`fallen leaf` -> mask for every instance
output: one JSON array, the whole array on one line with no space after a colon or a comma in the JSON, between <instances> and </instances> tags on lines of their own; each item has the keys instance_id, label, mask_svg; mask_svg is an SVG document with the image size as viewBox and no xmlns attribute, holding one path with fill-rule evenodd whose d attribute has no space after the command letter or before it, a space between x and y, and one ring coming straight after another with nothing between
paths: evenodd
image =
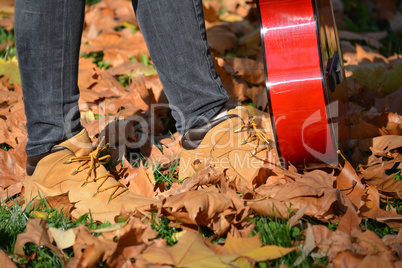
<instances>
[{"instance_id":1,"label":"fallen leaf","mask_svg":"<svg viewBox=\"0 0 402 268\"><path fill-rule=\"evenodd\" d=\"M192 176L184 181L182 185L174 194L177 194L185 192L191 190L195 190L197 187L205 185L213 185L217 184L224 178L224 174L222 171L216 170L212 166L208 166L196 172L193 176Z\"/></svg>"},{"instance_id":2,"label":"fallen leaf","mask_svg":"<svg viewBox=\"0 0 402 268\"><path fill-rule=\"evenodd\" d=\"M360 177L356 173L354 169L348 161L345 161L345 164L336 180L337 184L336 188L340 190L343 194L347 195L355 206L359 208L361 204L361 200L364 193L365 188L361 181Z\"/></svg>"},{"instance_id":3,"label":"fallen leaf","mask_svg":"<svg viewBox=\"0 0 402 268\"><path fill-rule=\"evenodd\" d=\"M66 193L61 195L55 196L50 196L46 197L46 200L48 204L51 208L55 208L57 209L64 214L64 215L69 216L71 212L74 207L74 204L71 203L68 197L68 193Z\"/></svg>"},{"instance_id":4,"label":"fallen leaf","mask_svg":"<svg viewBox=\"0 0 402 268\"><path fill-rule=\"evenodd\" d=\"M306 237L305 242L302 248L302 255L297 258L294 264L296 266L301 264L309 255L316 247L313 230L310 223L309 222L306 233Z\"/></svg>"},{"instance_id":5,"label":"fallen leaf","mask_svg":"<svg viewBox=\"0 0 402 268\"><path fill-rule=\"evenodd\" d=\"M339 36L341 39L352 40L363 40L368 44L369 44L378 49L382 47L382 45L380 41L388 36L388 33L384 31L383 32L363 33L357 33L346 31L339 31Z\"/></svg>"},{"instance_id":6,"label":"fallen leaf","mask_svg":"<svg viewBox=\"0 0 402 268\"><path fill-rule=\"evenodd\" d=\"M173 247L159 248L152 246L146 249L139 257L151 264L161 264L178 266L195 267L227 267L227 264L241 256L250 258L256 261L266 261L281 257L294 250L294 248L283 248L275 246L267 246L261 247L261 244L257 246L256 242L256 238L230 238L225 244L226 248L219 252L223 254L218 254L213 251L201 237L198 233L189 231L184 231L185 233L178 239L178 243ZM248 243L249 240L255 241L255 247L253 249ZM217 251L216 247L213 248Z\"/></svg>"},{"instance_id":7,"label":"fallen leaf","mask_svg":"<svg viewBox=\"0 0 402 268\"><path fill-rule=\"evenodd\" d=\"M71 229L65 230L61 230L56 228L50 227L48 230L52 237L55 241L57 246L60 250L64 250L65 249L73 246L75 242L76 237L74 231Z\"/></svg>"},{"instance_id":8,"label":"fallen leaf","mask_svg":"<svg viewBox=\"0 0 402 268\"><path fill-rule=\"evenodd\" d=\"M20 76L18 65L16 58L12 59L8 59L7 61L2 58L0 58L0 76L6 76L10 75L10 82L12 83L16 83L19 85L21 85Z\"/></svg>"},{"instance_id":9,"label":"fallen leaf","mask_svg":"<svg viewBox=\"0 0 402 268\"><path fill-rule=\"evenodd\" d=\"M220 55L225 55L226 52L234 49L236 45L237 39L236 35L232 32L231 32L229 27L224 25L220 25L207 29L207 36L208 42L211 46L211 50L215 51Z\"/></svg>"},{"instance_id":10,"label":"fallen leaf","mask_svg":"<svg viewBox=\"0 0 402 268\"><path fill-rule=\"evenodd\" d=\"M18 235L17 238L14 249L14 252L19 255L28 258L30 257L25 254L23 247L29 242L33 243L38 246L43 246L47 247L57 254L65 264L65 258L61 251L55 246L51 242L48 234L46 229L45 222L39 219L30 219L27 224L27 231Z\"/></svg>"},{"instance_id":11,"label":"fallen leaf","mask_svg":"<svg viewBox=\"0 0 402 268\"><path fill-rule=\"evenodd\" d=\"M3 250L0 250L0 263L2 263L3 264L5 268L17 268L17 267L14 263Z\"/></svg>"}]
</instances>

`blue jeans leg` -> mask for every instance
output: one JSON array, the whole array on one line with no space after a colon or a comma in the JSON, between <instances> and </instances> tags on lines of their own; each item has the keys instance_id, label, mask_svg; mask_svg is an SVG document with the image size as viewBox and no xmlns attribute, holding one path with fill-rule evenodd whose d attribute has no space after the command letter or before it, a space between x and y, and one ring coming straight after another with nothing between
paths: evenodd
<instances>
[{"instance_id":1,"label":"blue jeans leg","mask_svg":"<svg viewBox=\"0 0 402 268\"><path fill-rule=\"evenodd\" d=\"M79 51L83 25L85 0L15 0L15 34L23 91L29 141L26 148L27 156L34 156L47 152L56 144L76 134L82 129L78 107L79 91L77 84ZM228 96L214 68L207 41L201 0L132 0L139 24L168 99L173 115L177 122L176 127L181 135L188 129L203 124L217 113L228 100Z\"/></svg>"},{"instance_id":2,"label":"blue jeans leg","mask_svg":"<svg viewBox=\"0 0 402 268\"><path fill-rule=\"evenodd\" d=\"M78 107L79 91L77 84L78 74L78 62L84 15L85 0L66 1L62 0L15 0L15 35L27 122L28 140L26 151L28 157L48 152L55 145L79 132L83 128L80 124L80 115Z\"/></svg>"},{"instance_id":3,"label":"blue jeans leg","mask_svg":"<svg viewBox=\"0 0 402 268\"><path fill-rule=\"evenodd\" d=\"M146 41L152 60L156 67L171 107L173 116L176 120L176 127L179 133L183 134L187 129L204 124L220 111L229 98L215 70L206 37L206 31L202 4L202 0L132 0L133 5L141 31Z\"/></svg>"}]
</instances>

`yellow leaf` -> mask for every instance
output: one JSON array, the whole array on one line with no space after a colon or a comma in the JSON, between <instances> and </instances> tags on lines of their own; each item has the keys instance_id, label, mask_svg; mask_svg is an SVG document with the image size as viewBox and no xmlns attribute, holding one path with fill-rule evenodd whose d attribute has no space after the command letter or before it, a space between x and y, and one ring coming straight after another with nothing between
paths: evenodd
<instances>
[{"instance_id":1,"label":"yellow leaf","mask_svg":"<svg viewBox=\"0 0 402 268\"><path fill-rule=\"evenodd\" d=\"M18 68L18 64L15 58L11 59L8 59L6 62L4 59L0 58L0 76L10 76L10 83L16 83L19 85L21 85L19 69Z\"/></svg>"},{"instance_id":2,"label":"yellow leaf","mask_svg":"<svg viewBox=\"0 0 402 268\"><path fill-rule=\"evenodd\" d=\"M44 212L37 211L33 211L31 214L32 217L40 219L47 220L48 216L48 213Z\"/></svg>"},{"instance_id":3,"label":"yellow leaf","mask_svg":"<svg viewBox=\"0 0 402 268\"><path fill-rule=\"evenodd\" d=\"M75 242L76 238L76 236L74 233L73 229L65 230L61 230L56 228L50 227L49 230L55 241L58 248L62 250L73 246Z\"/></svg>"},{"instance_id":4,"label":"yellow leaf","mask_svg":"<svg viewBox=\"0 0 402 268\"><path fill-rule=\"evenodd\" d=\"M220 16L220 18L222 21L231 22L237 22L242 21L245 19L242 16L234 14L227 14Z\"/></svg>"}]
</instances>

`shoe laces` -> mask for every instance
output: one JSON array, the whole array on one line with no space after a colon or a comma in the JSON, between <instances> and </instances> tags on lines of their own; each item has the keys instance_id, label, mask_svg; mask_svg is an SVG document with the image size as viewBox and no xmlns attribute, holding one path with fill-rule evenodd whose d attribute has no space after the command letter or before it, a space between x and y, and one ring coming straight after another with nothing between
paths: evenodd
<instances>
[{"instance_id":1,"label":"shoe laces","mask_svg":"<svg viewBox=\"0 0 402 268\"><path fill-rule=\"evenodd\" d=\"M256 141L256 145L254 149L251 153L251 156L255 156L258 153L266 149L268 149L269 143L267 135L261 130L259 129L254 116L252 116L247 123L243 123L240 129L235 130L234 132L237 133L244 132L248 132L246 139L240 144L243 145L247 143ZM262 143L262 148L260 147L260 143Z\"/></svg>"},{"instance_id":2,"label":"shoe laces","mask_svg":"<svg viewBox=\"0 0 402 268\"><path fill-rule=\"evenodd\" d=\"M80 172L86 171L87 176L81 186L81 187L85 187L88 183L101 181L93 195L94 198L99 192L104 192L110 189L114 189L111 193L107 202L107 204L114 199L128 190L124 185L119 182L113 185L106 187L101 188L109 178L115 178L109 171L105 174L98 177L96 174L96 169L101 166L109 162L112 156L108 155L99 157L100 153L108 148L108 144L102 147L99 145L103 143L103 138L97 148L86 156L72 157L63 163L68 164L78 162L81 164L73 171L72 175L75 175ZM118 193L119 188L124 188L119 192Z\"/></svg>"}]
</instances>

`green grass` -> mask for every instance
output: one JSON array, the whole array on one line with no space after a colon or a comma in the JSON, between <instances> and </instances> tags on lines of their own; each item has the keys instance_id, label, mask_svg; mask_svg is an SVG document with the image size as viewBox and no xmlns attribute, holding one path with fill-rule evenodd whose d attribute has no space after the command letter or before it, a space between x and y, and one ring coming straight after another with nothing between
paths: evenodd
<instances>
[{"instance_id":1,"label":"green grass","mask_svg":"<svg viewBox=\"0 0 402 268\"><path fill-rule=\"evenodd\" d=\"M394 199L391 204L392 207L395 208L396 208L396 212L401 215L402 215L402 199Z\"/></svg>"},{"instance_id":2,"label":"green grass","mask_svg":"<svg viewBox=\"0 0 402 268\"><path fill-rule=\"evenodd\" d=\"M395 199L391 201L387 200L386 202L381 202L380 205L381 208L388 211L395 209L397 213L402 215L402 199Z\"/></svg>"},{"instance_id":3,"label":"green grass","mask_svg":"<svg viewBox=\"0 0 402 268\"><path fill-rule=\"evenodd\" d=\"M362 230L362 231L369 230L373 231L374 232L381 238L389 234L393 235L397 235L398 233L398 231L394 229L393 229L384 223L379 222L374 219L369 218L367 219L362 219L360 226Z\"/></svg>"},{"instance_id":4,"label":"green grass","mask_svg":"<svg viewBox=\"0 0 402 268\"><path fill-rule=\"evenodd\" d=\"M182 231L182 229L178 227L174 226L170 226L171 221L165 216L160 217L162 218L157 218L155 214L152 214L151 228L157 232L158 232L158 234L156 238L163 238L169 246L174 246L177 242L178 241L175 235L177 233L181 231ZM178 225L180 223L174 223Z\"/></svg>"},{"instance_id":5,"label":"green grass","mask_svg":"<svg viewBox=\"0 0 402 268\"><path fill-rule=\"evenodd\" d=\"M14 254L14 250L15 244L18 234L25 232L27 223L30 218L34 218L35 212L41 212L41 218L47 221L49 227L52 227L65 230L76 227L80 225L84 225L91 229L96 229L105 227L110 225L109 222L99 225L92 220L90 213L86 213L74 221L73 221L58 210L49 206L45 199L41 199L38 205L33 206L31 202L24 210L19 204L13 203L10 207L5 203L9 200L0 200L0 249L6 252L9 256L13 257L14 262L20 267L63 267L62 261L58 255L48 248L36 245L32 243L28 243L24 246L24 250L27 255L35 254L34 258L30 260L23 257L18 256ZM63 251L67 260L74 255L72 248L69 248Z\"/></svg>"},{"instance_id":6,"label":"green grass","mask_svg":"<svg viewBox=\"0 0 402 268\"><path fill-rule=\"evenodd\" d=\"M120 75L118 78L119 83L124 87L129 87L132 81L132 79L138 76L138 72L133 72L129 74ZM155 70L157 69L155 67L152 63L151 65L150 58L145 54L141 54L140 57L140 63ZM138 62L138 60L134 57L129 57L128 60L132 62ZM145 71L144 75L151 75L146 73Z\"/></svg>"},{"instance_id":7,"label":"green grass","mask_svg":"<svg viewBox=\"0 0 402 268\"><path fill-rule=\"evenodd\" d=\"M12 58L16 56L17 54L15 45L14 30L8 31L4 29L4 28L0 26L0 44L5 44L7 43L8 45L1 49L0 50L0 58L2 58L5 60L9 59L7 58Z\"/></svg>"},{"instance_id":8,"label":"green grass","mask_svg":"<svg viewBox=\"0 0 402 268\"><path fill-rule=\"evenodd\" d=\"M263 245L274 245L284 247L294 247L299 245L301 241L305 240L304 230L297 226L291 227L286 224L286 220L277 218L258 215L249 220L254 223L255 227L252 234L257 235L258 234ZM290 267L324 267L328 264L328 260L326 256L321 258L314 259L309 256L303 260L303 262L298 266L294 266L295 261L302 255L302 251L296 250L280 258L271 261L267 263L258 263L257 267L263 268L268 267L279 267L282 263Z\"/></svg>"},{"instance_id":9,"label":"green grass","mask_svg":"<svg viewBox=\"0 0 402 268\"><path fill-rule=\"evenodd\" d=\"M90 6L98 3L102 1L100 0L86 0L86 5L89 5Z\"/></svg>"},{"instance_id":10,"label":"green grass","mask_svg":"<svg viewBox=\"0 0 402 268\"><path fill-rule=\"evenodd\" d=\"M363 3L358 0L344 0L345 8L345 28L350 31L359 33L372 32L380 31L385 25L381 25L381 28L376 21L372 17L371 11L368 5Z\"/></svg>"},{"instance_id":11,"label":"green grass","mask_svg":"<svg viewBox=\"0 0 402 268\"><path fill-rule=\"evenodd\" d=\"M99 51L97 52L83 53L79 56L81 56L85 58L91 58L93 59L93 63L97 65L100 69L105 69L109 68L110 64L110 60L104 61L103 60L104 55L103 51Z\"/></svg>"},{"instance_id":12,"label":"green grass","mask_svg":"<svg viewBox=\"0 0 402 268\"><path fill-rule=\"evenodd\" d=\"M0 143L0 146L1 150L7 151L11 149L12 149L12 147L6 143Z\"/></svg>"},{"instance_id":13,"label":"green grass","mask_svg":"<svg viewBox=\"0 0 402 268\"><path fill-rule=\"evenodd\" d=\"M393 178L393 179L398 181L402 180L401 169L398 170L398 171L394 173Z\"/></svg>"},{"instance_id":14,"label":"green grass","mask_svg":"<svg viewBox=\"0 0 402 268\"><path fill-rule=\"evenodd\" d=\"M164 168L163 167L161 163L157 163L153 168L153 174L155 178L155 183L156 185L160 184L165 183L166 187L168 191L172 185L176 180L180 183L182 182L178 180L177 174L175 172L177 166L178 166L179 162L179 158L175 158L169 165L166 169Z\"/></svg>"},{"instance_id":15,"label":"green grass","mask_svg":"<svg viewBox=\"0 0 402 268\"><path fill-rule=\"evenodd\" d=\"M129 28L131 32L133 35L137 33L139 31L139 27L132 24L128 22L124 22L123 25L117 26L119 27L114 28L115 31L120 31L126 28Z\"/></svg>"},{"instance_id":16,"label":"green grass","mask_svg":"<svg viewBox=\"0 0 402 268\"><path fill-rule=\"evenodd\" d=\"M18 234L24 231L29 218L28 214L24 212L19 204L14 204L10 207L5 204L5 201L1 200L0 203L0 249L6 252L13 252L16 239Z\"/></svg>"},{"instance_id":17,"label":"green grass","mask_svg":"<svg viewBox=\"0 0 402 268\"><path fill-rule=\"evenodd\" d=\"M129 74L124 74L126 75L120 75L118 78L119 83L124 87L126 88L130 86L132 80Z\"/></svg>"},{"instance_id":18,"label":"green grass","mask_svg":"<svg viewBox=\"0 0 402 268\"><path fill-rule=\"evenodd\" d=\"M396 33L390 29L390 25L383 17L373 18L373 14L377 11L367 4L359 0L343 0L345 7L345 25L344 29L348 31L360 33L388 31L388 36L380 41L384 45L378 50L381 54L387 57L392 55L395 53L402 54L402 36ZM351 43L356 43L362 45L371 45L363 41L354 41ZM399 7L401 0L396 0L400 3L395 3L395 7Z\"/></svg>"}]
</instances>

